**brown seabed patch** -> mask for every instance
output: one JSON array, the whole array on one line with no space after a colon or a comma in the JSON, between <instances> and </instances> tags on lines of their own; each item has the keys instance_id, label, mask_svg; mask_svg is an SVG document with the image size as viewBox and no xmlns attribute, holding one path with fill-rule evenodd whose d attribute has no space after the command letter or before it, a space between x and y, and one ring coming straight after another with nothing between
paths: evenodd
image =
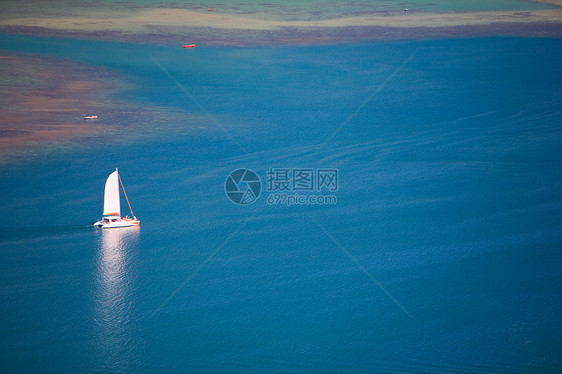
<instances>
[{"instance_id":1,"label":"brown seabed patch","mask_svg":"<svg viewBox=\"0 0 562 374\"><path fill-rule=\"evenodd\" d=\"M93 144L110 144L122 142L129 142L142 137L150 137L154 134L172 132L180 136L201 132L200 126L205 120L200 115L189 113L182 109L156 106L120 100L117 95L134 86L121 80L117 74L105 69L91 67L55 58L32 55L0 53L0 163L10 163L27 158L31 155L42 154L44 150L55 150ZM99 115L97 120L84 120L86 115Z\"/></svg>"},{"instance_id":2,"label":"brown seabed patch","mask_svg":"<svg viewBox=\"0 0 562 374\"><path fill-rule=\"evenodd\" d=\"M0 102L0 158L4 158L16 153L34 148L41 143L66 140L100 131L100 127L95 127L84 124L83 117L96 108L93 94L108 88L99 81L85 79L75 65L43 57L2 54L1 58L0 71L2 79L0 83L0 94L2 98Z\"/></svg>"}]
</instances>

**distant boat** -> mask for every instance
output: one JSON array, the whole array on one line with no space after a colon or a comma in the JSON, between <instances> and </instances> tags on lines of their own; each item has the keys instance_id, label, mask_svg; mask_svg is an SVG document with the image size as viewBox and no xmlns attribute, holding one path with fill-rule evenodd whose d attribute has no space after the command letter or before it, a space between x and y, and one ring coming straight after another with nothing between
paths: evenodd
<instances>
[{"instance_id":1,"label":"distant boat","mask_svg":"<svg viewBox=\"0 0 562 374\"><path fill-rule=\"evenodd\" d=\"M103 218L95 223L94 226L104 228L115 228L136 226L140 226L140 221L135 216L132 210L120 177L117 168L114 172L110 174L106 181L104 193L104 199ZM119 183L121 185L131 212L132 218L127 217L121 217Z\"/></svg>"},{"instance_id":2,"label":"distant boat","mask_svg":"<svg viewBox=\"0 0 562 374\"><path fill-rule=\"evenodd\" d=\"M213 8L208 8L209 13L210 12L214 12Z\"/></svg>"},{"instance_id":3,"label":"distant boat","mask_svg":"<svg viewBox=\"0 0 562 374\"><path fill-rule=\"evenodd\" d=\"M84 120L89 120L98 119L98 116L96 115L88 115L90 116L86 116L85 115Z\"/></svg>"},{"instance_id":4,"label":"distant boat","mask_svg":"<svg viewBox=\"0 0 562 374\"><path fill-rule=\"evenodd\" d=\"M195 46L195 44L185 44L184 43L183 48L194 48Z\"/></svg>"}]
</instances>

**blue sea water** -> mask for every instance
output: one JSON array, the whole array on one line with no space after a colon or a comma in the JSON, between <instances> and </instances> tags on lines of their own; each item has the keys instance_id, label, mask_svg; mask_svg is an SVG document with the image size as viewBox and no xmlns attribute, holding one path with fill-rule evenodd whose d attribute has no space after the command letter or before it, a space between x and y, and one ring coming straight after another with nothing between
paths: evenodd
<instances>
[{"instance_id":1,"label":"blue sea water","mask_svg":"<svg viewBox=\"0 0 562 374\"><path fill-rule=\"evenodd\" d=\"M131 134L103 144L96 139L41 151L37 156L0 166L0 371L11 372L439 372L561 372L562 195L562 40L533 38L476 38L297 47L204 47L189 51L174 47L2 35L0 48L11 53L39 53L113 71L132 86L120 99L177 113L146 125L131 125ZM271 168L333 168L338 170L337 205L267 205L267 171ZM101 214L104 180L118 166L135 214L142 220L140 229L96 230L90 226ZM223 191L227 174L240 167L254 170L262 179L262 194L252 205L234 205Z\"/></svg>"}]
</instances>

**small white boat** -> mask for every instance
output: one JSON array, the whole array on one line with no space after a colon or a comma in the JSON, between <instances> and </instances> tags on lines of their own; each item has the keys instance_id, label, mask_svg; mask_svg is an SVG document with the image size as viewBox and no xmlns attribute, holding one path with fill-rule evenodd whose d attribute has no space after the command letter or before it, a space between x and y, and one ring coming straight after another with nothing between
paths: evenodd
<instances>
[{"instance_id":1,"label":"small white boat","mask_svg":"<svg viewBox=\"0 0 562 374\"><path fill-rule=\"evenodd\" d=\"M90 116L86 116L85 115L84 120L89 120L98 119L98 116L96 115L88 115Z\"/></svg>"},{"instance_id":2,"label":"small white boat","mask_svg":"<svg viewBox=\"0 0 562 374\"><path fill-rule=\"evenodd\" d=\"M110 174L106 181L104 193L104 199L103 218L100 220L94 223L94 226L104 228L115 228L136 226L140 226L140 221L135 216L132 210L120 177L117 168L114 172ZM121 185L131 212L132 218L126 216L121 218L119 183Z\"/></svg>"}]
</instances>

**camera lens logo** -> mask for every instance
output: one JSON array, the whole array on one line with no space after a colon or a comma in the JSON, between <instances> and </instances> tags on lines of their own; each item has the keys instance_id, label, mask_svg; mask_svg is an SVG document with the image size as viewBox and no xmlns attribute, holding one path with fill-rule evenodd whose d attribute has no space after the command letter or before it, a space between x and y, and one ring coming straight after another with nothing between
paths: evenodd
<instances>
[{"instance_id":1,"label":"camera lens logo","mask_svg":"<svg viewBox=\"0 0 562 374\"><path fill-rule=\"evenodd\" d=\"M225 191L227 196L233 203L241 205L248 205L254 202L259 197L261 190L261 181L258 175L253 171L249 169L238 169L230 173L225 182Z\"/></svg>"}]
</instances>

